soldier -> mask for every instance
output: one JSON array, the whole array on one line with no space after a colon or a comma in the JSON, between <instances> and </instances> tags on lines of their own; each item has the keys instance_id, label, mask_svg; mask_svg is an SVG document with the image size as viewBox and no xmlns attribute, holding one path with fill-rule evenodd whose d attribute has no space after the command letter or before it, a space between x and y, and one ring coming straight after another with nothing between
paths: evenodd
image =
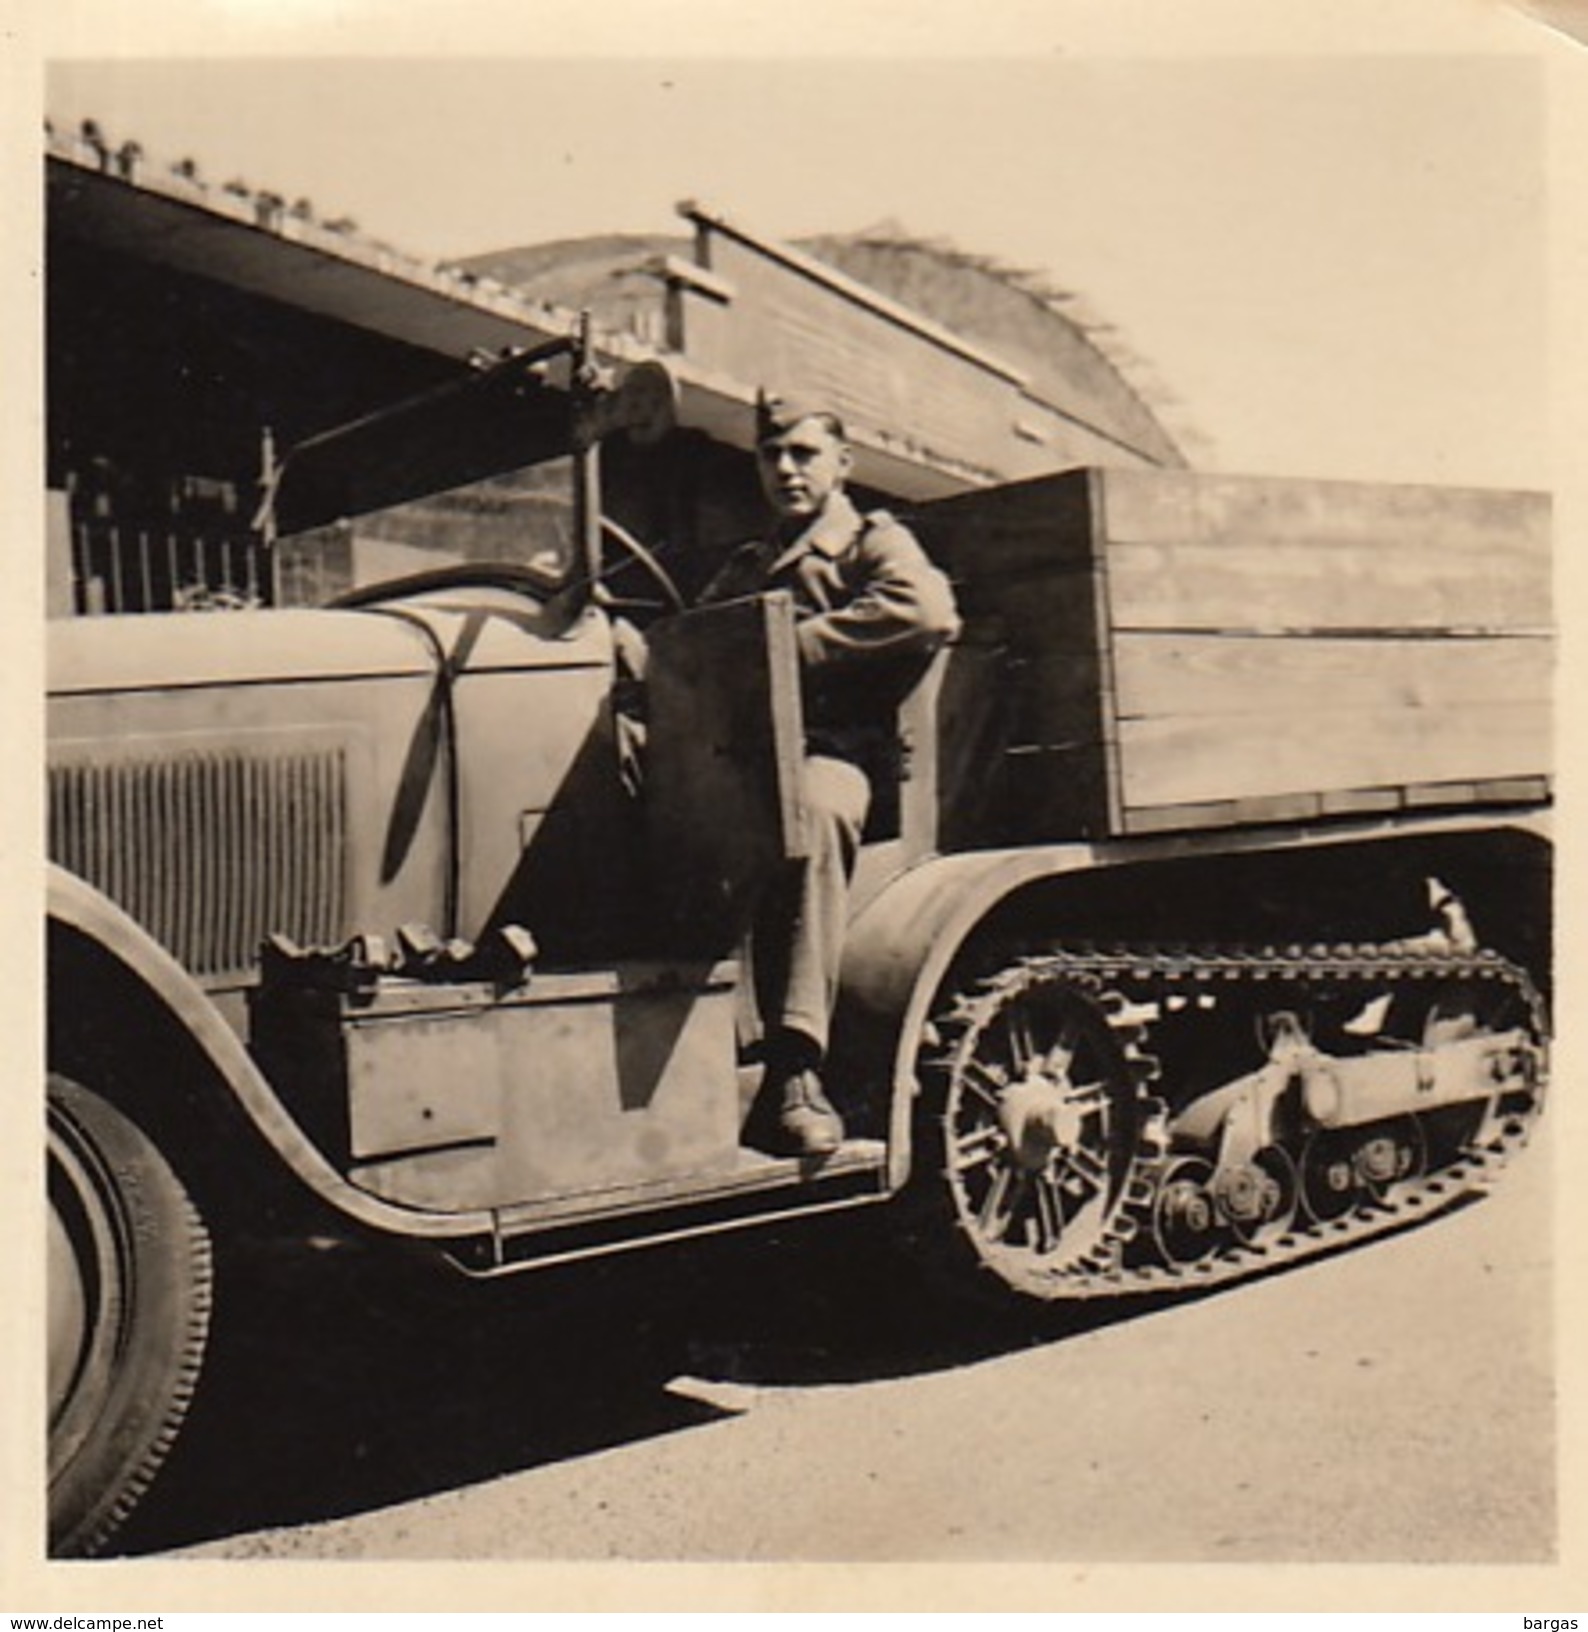
<instances>
[{"instance_id":1,"label":"soldier","mask_svg":"<svg viewBox=\"0 0 1588 1632\"><path fill-rule=\"evenodd\" d=\"M839 1148L844 1123L824 1093L821 1078L845 932L849 888L876 777L893 762L898 704L922 675L931 656L959 627L950 586L908 530L885 511L859 512L844 490L853 459L841 419L819 404L762 395L757 403L756 456L762 487L777 519L768 538L734 552L700 598L718 601L783 590L793 597L806 729L804 792L810 856L790 864L767 889L756 910L751 939L755 992L763 1033L765 1076L750 1119L749 1137L775 1154L822 1156Z\"/></svg>"}]
</instances>

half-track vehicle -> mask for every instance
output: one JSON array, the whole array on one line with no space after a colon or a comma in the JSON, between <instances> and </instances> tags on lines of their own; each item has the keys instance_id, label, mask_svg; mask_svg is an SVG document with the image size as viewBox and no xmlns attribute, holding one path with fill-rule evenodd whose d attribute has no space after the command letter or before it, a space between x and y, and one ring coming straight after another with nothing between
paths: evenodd
<instances>
[{"instance_id":1,"label":"half-track vehicle","mask_svg":"<svg viewBox=\"0 0 1588 1632\"><path fill-rule=\"evenodd\" d=\"M574 547L565 562L450 567L352 591L333 606L62 620L49 651L48 1059L50 1519L55 1552L100 1550L155 1476L202 1374L224 1240L260 1186L299 1197L313 1226L427 1254L479 1279L844 1208L868 1207L938 1287L1020 1306L1225 1283L1396 1227L1488 1183L1539 1112L1545 1087L1549 960L1548 507L1539 496L1087 468L934 501L908 519L954 582L965 628L900 707L896 778L879 793L859 868L829 1078L850 1136L828 1159L773 1158L741 1138L756 1071L741 1055L741 934L759 880L801 850L801 702L789 606L776 599L688 611L648 543L602 520L594 448L654 413L667 384L644 374L624 394L577 382L561 445L575 454ZM649 623L643 786L624 747L637 699L618 662L617 613ZM543 357L486 369L480 390L508 389ZM329 442L298 461L320 482Z\"/></svg>"}]
</instances>

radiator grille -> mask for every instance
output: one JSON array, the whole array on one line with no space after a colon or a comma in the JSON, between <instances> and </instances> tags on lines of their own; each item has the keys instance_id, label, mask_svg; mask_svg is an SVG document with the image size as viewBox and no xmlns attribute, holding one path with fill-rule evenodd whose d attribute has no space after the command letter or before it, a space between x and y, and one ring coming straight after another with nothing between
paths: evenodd
<instances>
[{"instance_id":1,"label":"radiator grille","mask_svg":"<svg viewBox=\"0 0 1588 1632\"><path fill-rule=\"evenodd\" d=\"M345 918L346 840L344 753L339 746L302 751L194 751L160 759L75 763L50 767L49 850L52 858L106 892L195 974L238 974L254 966L261 937L278 930L308 944L339 939Z\"/></svg>"}]
</instances>

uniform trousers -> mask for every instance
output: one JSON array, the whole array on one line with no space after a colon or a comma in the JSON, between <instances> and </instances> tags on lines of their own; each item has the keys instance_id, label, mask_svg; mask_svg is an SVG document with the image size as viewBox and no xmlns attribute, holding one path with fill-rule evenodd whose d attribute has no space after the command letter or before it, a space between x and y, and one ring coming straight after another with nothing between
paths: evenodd
<instances>
[{"instance_id":1,"label":"uniform trousers","mask_svg":"<svg viewBox=\"0 0 1588 1632\"><path fill-rule=\"evenodd\" d=\"M814 1047L818 1059L826 1050L847 925L849 890L870 800L870 783L865 773L849 761L812 753L805 759L803 785L809 855L788 865L768 886L756 908L751 937L751 955L758 1009L764 1034L770 1041L778 1031L797 1033Z\"/></svg>"}]
</instances>

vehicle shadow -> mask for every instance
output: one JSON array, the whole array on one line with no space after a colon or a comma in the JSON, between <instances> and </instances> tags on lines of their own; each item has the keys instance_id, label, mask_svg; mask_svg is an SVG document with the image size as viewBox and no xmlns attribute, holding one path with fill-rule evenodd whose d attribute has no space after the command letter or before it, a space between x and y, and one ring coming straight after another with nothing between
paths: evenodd
<instances>
[{"instance_id":1,"label":"vehicle shadow","mask_svg":"<svg viewBox=\"0 0 1588 1632\"><path fill-rule=\"evenodd\" d=\"M933 1295L877 1242L876 1216L869 1211L804 1222L783 1234L767 1229L477 1286L360 1254L265 1257L234 1281L193 1411L155 1488L113 1543L115 1554L143 1555L363 1513L711 1422L737 1409L735 1390L859 1383L962 1367L1145 1316L1211 1292L1101 1299L1056 1306L1017 1319Z\"/></svg>"},{"instance_id":2,"label":"vehicle shadow","mask_svg":"<svg viewBox=\"0 0 1588 1632\"><path fill-rule=\"evenodd\" d=\"M319 1256L296 1250L238 1266L220 1288L215 1330L195 1400L170 1459L106 1553L138 1557L256 1531L350 1516L691 1425L719 1415L708 1406L667 1394L669 1332L648 1306L651 1290L629 1262L588 1265L578 1280L561 1270L507 1284L472 1284L408 1262L372 1259L356 1251Z\"/></svg>"},{"instance_id":3,"label":"vehicle shadow","mask_svg":"<svg viewBox=\"0 0 1588 1632\"><path fill-rule=\"evenodd\" d=\"M1017 1307L999 1296L989 1277L985 1303L947 1290L879 1246L865 1216L827 1220L823 1229L762 1244L754 1258L724 1256L714 1298L700 1300L679 1348L687 1369L700 1379L754 1387L842 1385L902 1377L970 1365L1232 1294L1432 1225L1482 1198L1470 1193L1391 1224L1371 1240L1343 1241L1222 1283L1187 1280L1183 1285L1140 1292Z\"/></svg>"}]
</instances>

